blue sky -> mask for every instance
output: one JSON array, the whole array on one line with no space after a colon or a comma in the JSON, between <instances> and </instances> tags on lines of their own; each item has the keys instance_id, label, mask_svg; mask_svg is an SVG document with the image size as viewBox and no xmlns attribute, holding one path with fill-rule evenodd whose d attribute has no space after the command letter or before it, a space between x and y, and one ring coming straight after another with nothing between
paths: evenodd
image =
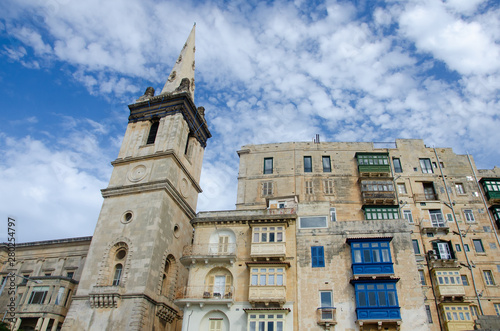
<instances>
[{"instance_id":1,"label":"blue sky","mask_svg":"<svg viewBox=\"0 0 500 331\"><path fill-rule=\"evenodd\" d=\"M196 105L206 107L206 117L213 135L206 149L201 185L204 191L199 200L198 210L233 209L236 198L237 150L245 144L311 140L317 132L323 141L393 141L397 138L421 138L428 146L452 147L456 153L471 153L480 169L500 165L499 95L500 85L500 4L496 1L469 0L347 1L171 1L165 2L133 0L126 1L8 0L0 3L0 149L3 155L0 159L0 217L16 217L19 242L92 235L102 202L99 190L106 187L127 123L128 105L140 96L148 85L160 91L192 27L196 21ZM0 225L0 242L6 239L6 226Z\"/></svg>"}]
</instances>

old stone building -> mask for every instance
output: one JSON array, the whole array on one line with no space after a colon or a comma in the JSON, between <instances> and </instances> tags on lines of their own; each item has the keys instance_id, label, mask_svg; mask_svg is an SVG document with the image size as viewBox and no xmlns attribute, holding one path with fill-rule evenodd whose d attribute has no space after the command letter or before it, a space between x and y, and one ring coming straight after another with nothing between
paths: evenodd
<instances>
[{"instance_id":1,"label":"old stone building","mask_svg":"<svg viewBox=\"0 0 500 331\"><path fill-rule=\"evenodd\" d=\"M495 325L500 314L500 267L498 231L500 227L500 169L478 170L471 156L455 154L450 148L429 148L420 140L405 139L386 144L313 141L243 146L238 152L240 160L236 210L195 212L204 150L211 135L202 108L194 105L194 27L163 89L157 96L151 87L132 106L126 132L108 187L102 190L104 201L93 237L18 244L16 266L9 266L7 245L0 247L0 275L5 283L9 274L17 278L15 330L207 330L211 331L356 330L472 330L477 325ZM2 291L0 303L8 311L9 293Z\"/></svg>"}]
</instances>

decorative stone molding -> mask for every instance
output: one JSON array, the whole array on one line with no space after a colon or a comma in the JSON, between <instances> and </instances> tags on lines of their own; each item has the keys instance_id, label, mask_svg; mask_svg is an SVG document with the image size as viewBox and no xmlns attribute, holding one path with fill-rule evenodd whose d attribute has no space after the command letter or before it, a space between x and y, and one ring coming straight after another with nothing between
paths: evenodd
<instances>
[{"instance_id":1,"label":"decorative stone molding","mask_svg":"<svg viewBox=\"0 0 500 331\"><path fill-rule=\"evenodd\" d=\"M156 314L159 318L168 323L172 323L174 319L178 317L177 311L171 307L165 304L162 303L158 303L156 307Z\"/></svg>"},{"instance_id":2,"label":"decorative stone molding","mask_svg":"<svg viewBox=\"0 0 500 331\"><path fill-rule=\"evenodd\" d=\"M125 247L127 250L127 254L126 261L132 261L133 252L133 248L132 243L130 239L126 237L120 236L113 241L108 244L102 257L99 268L97 285L103 287L110 286L110 279L113 267L112 262L114 258L114 255L119 248ZM130 262L125 262L123 271L120 282L122 286L126 283L128 277L130 266ZM126 246L122 245L126 243Z\"/></svg>"}]
</instances>

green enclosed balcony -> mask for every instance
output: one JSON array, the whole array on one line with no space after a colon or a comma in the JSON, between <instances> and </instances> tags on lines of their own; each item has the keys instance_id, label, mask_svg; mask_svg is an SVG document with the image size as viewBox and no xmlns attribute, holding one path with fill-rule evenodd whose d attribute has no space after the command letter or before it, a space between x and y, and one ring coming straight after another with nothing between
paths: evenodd
<instances>
[{"instance_id":1,"label":"green enclosed balcony","mask_svg":"<svg viewBox=\"0 0 500 331\"><path fill-rule=\"evenodd\" d=\"M375 177L390 177L391 175L388 153L377 153L357 152L356 157L358 165L358 169L360 176Z\"/></svg>"},{"instance_id":2,"label":"green enclosed balcony","mask_svg":"<svg viewBox=\"0 0 500 331\"><path fill-rule=\"evenodd\" d=\"M488 202L500 203L500 178L483 178L480 180L480 184L481 183L487 199L490 201Z\"/></svg>"}]
</instances>

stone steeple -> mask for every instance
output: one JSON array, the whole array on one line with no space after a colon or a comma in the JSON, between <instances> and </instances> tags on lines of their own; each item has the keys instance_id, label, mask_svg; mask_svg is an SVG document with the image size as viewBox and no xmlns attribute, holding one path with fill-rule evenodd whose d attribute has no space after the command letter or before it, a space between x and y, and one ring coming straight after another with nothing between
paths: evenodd
<instances>
[{"instance_id":1,"label":"stone steeple","mask_svg":"<svg viewBox=\"0 0 500 331\"><path fill-rule=\"evenodd\" d=\"M191 96L194 101L195 79L194 80L195 72L195 30L196 24L194 24L189 36L167 80L160 94L188 91L191 95Z\"/></svg>"}]
</instances>

